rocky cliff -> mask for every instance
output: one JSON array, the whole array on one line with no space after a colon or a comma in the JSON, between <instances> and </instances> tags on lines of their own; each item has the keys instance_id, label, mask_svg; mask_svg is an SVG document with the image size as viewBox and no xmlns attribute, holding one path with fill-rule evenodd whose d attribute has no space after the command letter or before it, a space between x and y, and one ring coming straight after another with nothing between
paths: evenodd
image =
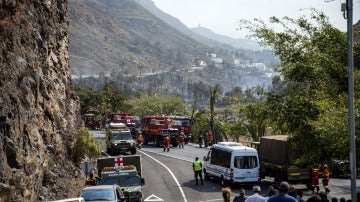
<instances>
[{"instance_id":1,"label":"rocky cliff","mask_svg":"<svg viewBox=\"0 0 360 202\"><path fill-rule=\"evenodd\" d=\"M0 151L0 201L37 201L58 199L78 195L78 190L73 187L80 185L84 177L83 172L72 163L69 156L69 151L75 129L82 124L79 114L79 100L74 92L70 78L68 62L68 23L67 0L39 0L25 1L3 0L0 3Z\"/></svg>"}]
</instances>

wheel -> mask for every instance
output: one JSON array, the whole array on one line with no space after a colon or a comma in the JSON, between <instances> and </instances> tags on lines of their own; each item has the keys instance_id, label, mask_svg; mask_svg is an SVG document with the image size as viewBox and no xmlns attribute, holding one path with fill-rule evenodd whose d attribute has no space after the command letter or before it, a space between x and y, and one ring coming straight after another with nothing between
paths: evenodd
<instances>
[{"instance_id":1,"label":"wheel","mask_svg":"<svg viewBox=\"0 0 360 202\"><path fill-rule=\"evenodd\" d=\"M220 183L222 187L226 187L227 185L227 181L223 178L225 177L221 176Z\"/></svg>"},{"instance_id":2,"label":"wheel","mask_svg":"<svg viewBox=\"0 0 360 202\"><path fill-rule=\"evenodd\" d=\"M131 148L131 153L132 155L136 154L136 148L135 146L132 150Z\"/></svg>"},{"instance_id":3,"label":"wheel","mask_svg":"<svg viewBox=\"0 0 360 202\"><path fill-rule=\"evenodd\" d=\"M149 139L148 135L143 134L144 138L144 142L143 143L144 145L148 145L148 141Z\"/></svg>"}]
</instances>

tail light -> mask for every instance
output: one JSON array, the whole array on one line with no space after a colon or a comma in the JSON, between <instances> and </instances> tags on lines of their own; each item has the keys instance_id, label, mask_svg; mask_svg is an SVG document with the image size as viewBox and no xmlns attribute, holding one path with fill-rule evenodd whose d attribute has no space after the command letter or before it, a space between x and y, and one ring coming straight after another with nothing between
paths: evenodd
<instances>
[{"instance_id":1,"label":"tail light","mask_svg":"<svg viewBox=\"0 0 360 202\"><path fill-rule=\"evenodd\" d=\"M230 180L233 180L234 178L234 171L232 167L230 170Z\"/></svg>"}]
</instances>

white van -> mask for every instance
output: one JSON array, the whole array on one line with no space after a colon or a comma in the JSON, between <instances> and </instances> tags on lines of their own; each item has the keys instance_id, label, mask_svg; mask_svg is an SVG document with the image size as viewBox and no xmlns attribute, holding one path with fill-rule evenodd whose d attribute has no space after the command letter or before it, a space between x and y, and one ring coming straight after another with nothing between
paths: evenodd
<instances>
[{"instance_id":1,"label":"white van","mask_svg":"<svg viewBox=\"0 0 360 202\"><path fill-rule=\"evenodd\" d=\"M205 179L209 180L211 178L217 178L221 180L221 185L223 186L234 183L241 184L248 184L252 185L259 182L260 178L259 171L260 167L258 154L256 149L249 147L244 146L240 143L232 142L219 142L213 145L207 155L203 157L204 162L203 169Z\"/></svg>"}]
</instances>

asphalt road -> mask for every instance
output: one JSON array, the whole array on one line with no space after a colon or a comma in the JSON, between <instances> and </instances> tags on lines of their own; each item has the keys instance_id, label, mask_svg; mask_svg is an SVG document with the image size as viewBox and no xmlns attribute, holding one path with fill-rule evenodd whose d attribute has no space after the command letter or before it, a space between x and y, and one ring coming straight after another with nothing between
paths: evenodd
<instances>
[{"instance_id":1,"label":"asphalt road","mask_svg":"<svg viewBox=\"0 0 360 202\"><path fill-rule=\"evenodd\" d=\"M208 181L204 180L204 186L195 186L194 176L192 168L192 163L196 156L201 160L207 153L209 149L207 148L199 148L199 146L194 144L187 144L184 149L176 148L171 148L169 152L163 152L162 148L151 145L144 145L142 149L136 152L142 156L143 176L145 178L144 195L144 201L165 201L204 202L208 202L223 201L221 194L221 185L216 181ZM350 179L330 179L330 188L331 192L328 195L329 198L336 197L338 198L343 197L346 199L351 199ZM262 188L262 194L265 195L266 187L272 184L272 179L265 179L260 185ZM303 190L305 200L312 196L311 192L305 189L305 185L292 185ZM102 131L92 132L98 140L103 141L104 132ZM239 187L235 186L236 187L231 187L232 191L232 198L238 194ZM252 194L251 187L245 187L247 196ZM360 185L360 180L358 180L356 185Z\"/></svg>"}]
</instances>

